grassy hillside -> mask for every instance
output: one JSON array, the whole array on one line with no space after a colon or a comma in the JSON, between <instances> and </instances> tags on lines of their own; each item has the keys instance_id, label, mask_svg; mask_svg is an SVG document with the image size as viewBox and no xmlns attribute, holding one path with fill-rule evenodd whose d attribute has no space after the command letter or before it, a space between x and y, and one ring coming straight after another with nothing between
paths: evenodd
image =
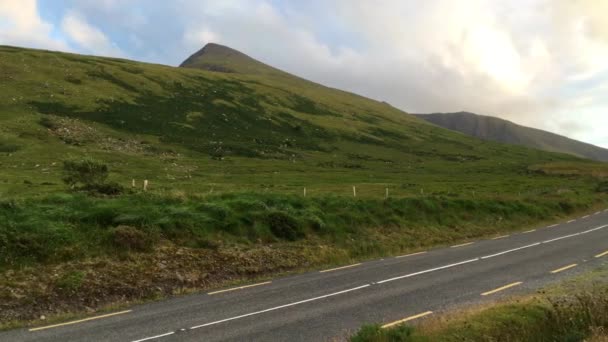
<instances>
[{"instance_id":1,"label":"grassy hillside","mask_svg":"<svg viewBox=\"0 0 608 342\"><path fill-rule=\"evenodd\" d=\"M515 144L548 151L566 153L586 158L602 161L608 161L608 150L603 148L571 139L552 133L515 124L509 121L493 117L485 116L464 112L456 113L417 114L417 117L442 127L463 133L468 135L486 140L495 141L504 143Z\"/></svg>"},{"instance_id":2,"label":"grassy hillside","mask_svg":"<svg viewBox=\"0 0 608 342\"><path fill-rule=\"evenodd\" d=\"M115 59L0 46L0 326L14 320L32 320L36 317L209 288L276 274L398 253L518 229L585 211L606 200L608 165L566 155L483 141L438 127L382 103L310 82L267 66L233 50L217 46L202 50L180 68ZM92 195L70 188L62 182L64 160L96 159L109 169L109 180L127 188L121 195ZM150 181L147 193L141 190L143 179Z\"/></svg>"},{"instance_id":3,"label":"grassy hillside","mask_svg":"<svg viewBox=\"0 0 608 342\"><path fill-rule=\"evenodd\" d=\"M106 162L113 171L115 181L128 185L133 180L149 179L153 190L198 192L243 190L300 193L305 185L311 194L350 195L352 185L357 185L361 196L384 196L386 186L396 196L439 193L518 194L534 188L555 191L563 185L558 178L529 172L529 166L555 162L580 165L602 166L568 156L493 143L484 143L434 126L382 103L299 79L252 74L222 73L141 63L123 60L8 47L0 47L0 161L3 171L0 175L0 197L54 191L63 188L59 178L61 160L88 155ZM576 178L568 187L589 187L584 178ZM229 59L223 64L235 69Z\"/></svg>"}]
</instances>

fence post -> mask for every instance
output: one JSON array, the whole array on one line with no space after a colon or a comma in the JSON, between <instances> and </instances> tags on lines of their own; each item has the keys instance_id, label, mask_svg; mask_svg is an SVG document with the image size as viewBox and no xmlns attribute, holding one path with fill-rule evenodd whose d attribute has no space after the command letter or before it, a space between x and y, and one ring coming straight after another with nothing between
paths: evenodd
<instances>
[{"instance_id":1,"label":"fence post","mask_svg":"<svg viewBox=\"0 0 608 342\"><path fill-rule=\"evenodd\" d=\"M148 180L144 180L143 186L143 190L146 191L147 191L148 185Z\"/></svg>"},{"instance_id":2,"label":"fence post","mask_svg":"<svg viewBox=\"0 0 608 342\"><path fill-rule=\"evenodd\" d=\"M356 188L357 187L353 186L353 197L356 197L357 196L356 192Z\"/></svg>"},{"instance_id":3,"label":"fence post","mask_svg":"<svg viewBox=\"0 0 608 342\"><path fill-rule=\"evenodd\" d=\"M303 189L303 196L306 197L307 195L307 190L305 186Z\"/></svg>"},{"instance_id":4,"label":"fence post","mask_svg":"<svg viewBox=\"0 0 608 342\"><path fill-rule=\"evenodd\" d=\"M135 179L132 179L132 186L133 188L137 185L135 183Z\"/></svg>"},{"instance_id":5,"label":"fence post","mask_svg":"<svg viewBox=\"0 0 608 342\"><path fill-rule=\"evenodd\" d=\"M385 190L385 199L388 199L389 197L389 190L388 186Z\"/></svg>"}]
</instances>

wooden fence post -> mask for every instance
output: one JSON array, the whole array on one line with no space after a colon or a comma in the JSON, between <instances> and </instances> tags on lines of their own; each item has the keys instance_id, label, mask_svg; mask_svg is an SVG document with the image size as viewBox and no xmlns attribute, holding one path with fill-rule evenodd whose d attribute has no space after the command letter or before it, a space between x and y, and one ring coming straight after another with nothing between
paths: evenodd
<instances>
[{"instance_id":1,"label":"wooden fence post","mask_svg":"<svg viewBox=\"0 0 608 342\"><path fill-rule=\"evenodd\" d=\"M146 191L147 191L148 185L148 180L144 180L143 186L143 190Z\"/></svg>"}]
</instances>

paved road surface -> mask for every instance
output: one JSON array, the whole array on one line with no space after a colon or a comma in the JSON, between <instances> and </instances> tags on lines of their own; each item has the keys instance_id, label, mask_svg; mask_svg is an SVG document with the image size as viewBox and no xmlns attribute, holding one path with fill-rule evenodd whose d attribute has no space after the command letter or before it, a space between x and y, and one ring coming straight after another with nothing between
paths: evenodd
<instances>
[{"instance_id":1,"label":"paved road surface","mask_svg":"<svg viewBox=\"0 0 608 342\"><path fill-rule=\"evenodd\" d=\"M608 259L608 209L576 220L513 235L409 255L366 262L341 268L281 278L247 287L187 296L133 307L128 311L54 327L43 327L39 330L17 330L0 333L0 341L156 341L160 342L183 341L326 341L336 337L344 337L364 323L376 322L390 324L396 321L422 319L451 307L496 299L506 295L529 292L549 283L599 265Z\"/></svg>"}]
</instances>

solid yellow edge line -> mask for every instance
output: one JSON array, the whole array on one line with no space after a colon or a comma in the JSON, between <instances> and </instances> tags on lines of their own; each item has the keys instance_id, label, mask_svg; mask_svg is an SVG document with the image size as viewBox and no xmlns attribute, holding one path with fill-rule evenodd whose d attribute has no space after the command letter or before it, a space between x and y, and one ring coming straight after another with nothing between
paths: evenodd
<instances>
[{"instance_id":1,"label":"solid yellow edge line","mask_svg":"<svg viewBox=\"0 0 608 342\"><path fill-rule=\"evenodd\" d=\"M416 319L430 315L434 312L430 311L428 311L423 313L405 318L394 322L383 325L382 328L384 329L397 325Z\"/></svg>"},{"instance_id":2,"label":"solid yellow edge line","mask_svg":"<svg viewBox=\"0 0 608 342\"><path fill-rule=\"evenodd\" d=\"M324 270L318 272L322 273L331 272L333 271L345 269L355 267L361 265L361 263L358 263L356 264L345 266L340 267Z\"/></svg>"},{"instance_id":3,"label":"solid yellow edge line","mask_svg":"<svg viewBox=\"0 0 608 342\"><path fill-rule=\"evenodd\" d=\"M118 312L97 316L91 317L79 320L62 323L58 324L29 329L30 332L53 328L80 323L93 320L110 317L113 316L124 314L131 312L133 311L131 310L127 310L119 312Z\"/></svg>"},{"instance_id":4,"label":"solid yellow edge line","mask_svg":"<svg viewBox=\"0 0 608 342\"><path fill-rule=\"evenodd\" d=\"M249 285L242 286L228 289L220 290L212 292L209 292L208 295L212 295L221 293L239 290L254 287L269 284L271 283L271 281L267 281L267 282L260 283Z\"/></svg>"},{"instance_id":5,"label":"solid yellow edge line","mask_svg":"<svg viewBox=\"0 0 608 342\"><path fill-rule=\"evenodd\" d=\"M552 274L554 274L570 269L575 267L579 265L577 264L572 264L567 266L551 271Z\"/></svg>"},{"instance_id":6,"label":"solid yellow edge line","mask_svg":"<svg viewBox=\"0 0 608 342\"><path fill-rule=\"evenodd\" d=\"M604 252L595 256L595 258L600 258L604 256L608 255L608 251Z\"/></svg>"},{"instance_id":7,"label":"solid yellow edge line","mask_svg":"<svg viewBox=\"0 0 608 342\"><path fill-rule=\"evenodd\" d=\"M514 282L516 283L509 284L491 291L485 292L480 295L485 296L493 294L510 288L523 284L523 282Z\"/></svg>"}]
</instances>

